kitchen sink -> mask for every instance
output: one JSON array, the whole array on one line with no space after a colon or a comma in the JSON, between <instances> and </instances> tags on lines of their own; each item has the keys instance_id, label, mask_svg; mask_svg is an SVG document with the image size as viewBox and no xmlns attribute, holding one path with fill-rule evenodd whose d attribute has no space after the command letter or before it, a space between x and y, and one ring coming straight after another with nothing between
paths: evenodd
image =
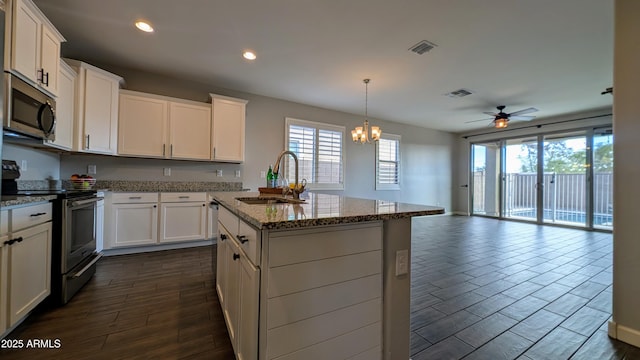
<instances>
[{"instance_id":1,"label":"kitchen sink","mask_svg":"<svg viewBox=\"0 0 640 360\"><path fill-rule=\"evenodd\" d=\"M259 204L257 205L264 204L276 204L283 203L298 204L302 204L306 202L303 200L273 196L258 196L256 197L242 197L236 198L236 200L252 205Z\"/></svg>"}]
</instances>

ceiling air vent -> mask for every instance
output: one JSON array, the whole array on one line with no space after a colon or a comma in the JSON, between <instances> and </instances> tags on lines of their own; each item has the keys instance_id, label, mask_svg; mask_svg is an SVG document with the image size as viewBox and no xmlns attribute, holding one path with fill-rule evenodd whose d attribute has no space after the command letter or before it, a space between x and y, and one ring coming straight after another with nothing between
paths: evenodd
<instances>
[{"instance_id":1,"label":"ceiling air vent","mask_svg":"<svg viewBox=\"0 0 640 360\"><path fill-rule=\"evenodd\" d=\"M452 98L459 98L467 96L472 94L472 92L470 90L466 89L459 89L454 91L453 91L446 94L445 95Z\"/></svg>"},{"instance_id":2,"label":"ceiling air vent","mask_svg":"<svg viewBox=\"0 0 640 360\"><path fill-rule=\"evenodd\" d=\"M429 42L425 40L424 40L411 47L409 50L417 54L421 55L431 50L438 45Z\"/></svg>"}]
</instances>

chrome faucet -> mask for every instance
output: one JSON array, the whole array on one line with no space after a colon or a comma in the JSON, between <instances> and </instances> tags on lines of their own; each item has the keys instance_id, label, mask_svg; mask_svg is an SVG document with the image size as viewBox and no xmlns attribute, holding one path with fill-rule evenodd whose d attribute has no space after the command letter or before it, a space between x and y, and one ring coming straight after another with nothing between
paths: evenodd
<instances>
[{"instance_id":1,"label":"chrome faucet","mask_svg":"<svg viewBox=\"0 0 640 360\"><path fill-rule=\"evenodd\" d=\"M293 189L289 189L288 184L284 184L289 190L286 191L292 193L294 199L299 199L299 194L300 194L299 190L298 171L298 159L294 152L287 150L283 150L279 155L274 166L272 171L277 177L279 170L280 165L283 155L287 154L291 155L294 160L295 164L295 183Z\"/></svg>"}]
</instances>

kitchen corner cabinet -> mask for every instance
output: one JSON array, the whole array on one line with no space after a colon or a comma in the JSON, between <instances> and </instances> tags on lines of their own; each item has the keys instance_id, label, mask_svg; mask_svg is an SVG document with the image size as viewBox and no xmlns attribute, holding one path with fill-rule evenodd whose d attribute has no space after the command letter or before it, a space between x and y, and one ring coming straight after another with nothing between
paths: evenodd
<instances>
[{"instance_id":1,"label":"kitchen corner cabinet","mask_svg":"<svg viewBox=\"0 0 640 360\"><path fill-rule=\"evenodd\" d=\"M160 229L160 243L184 241L201 240L206 238L206 216L207 214L206 193L160 193L161 208Z\"/></svg>"},{"instance_id":2,"label":"kitchen corner cabinet","mask_svg":"<svg viewBox=\"0 0 640 360\"><path fill-rule=\"evenodd\" d=\"M158 239L158 193L115 193L107 195L105 218L105 240L104 249L132 246L151 245L157 244Z\"/></svg>"},{"instance_id":3,"label":"kitchen corner cabinet","mask_svg":"<svg viewBox=\"0 0 640 360\"><path fill-rule=\"evenodd\" d=\"M249 101L240 99L213 94L209 94L212 100L212 135L211 160L223 162L243 162L245 149L245 127L246 105Z\"/></svg>"},{"instance_id":4,"label":"kitchen corner cabinet","mask_svg":"<svg viewBox=\"0 0 640 360\"><path fill-rule=\"evenodd\" d=\"M26 316L42 301L50 294L52 230L51 224L52 212L51 203L44 203L3 211L0 217L0 222L8 222L10 227L3 226L5 233L0 236L2 243L0 247L0 297L1 312L5 314L0 317L0 334L13 326Z\"/></svg>"},{"instance_id":5,"label":"kitchen corner cabinet","mask_svg":"<svg viewBox=\"0 0 640 360\"><path fill-rule=\"evenodd\" d=\"M121 77L83 62L69 59L64 60L77 72L76 87L74 134L74 151L103 154L117 154L118 123L118 95L120 84L124 81Z\"/></svg>"},{"instance_id":6,"label":"kitchen corner cabinet","mask_svg":"<svg viewBox=\"0 0 640 360\"><path fill-rule=\"evenodd\" d=\"M203 160L210 160L211 137L211 110L208 104L192 101L126 90L120 90L120 96L118 148L118 155L180 159Z\"/></svg>"},{"instance_id":7,"label":"kitchen corner cabinet","mask_svg":"<svg viewBox=\"0 0 640 360\"><path fill-rule=\"evenodd\" d=\"M27 81L48 92L55 97L58 93L58 77L59 71L60 45L65 39L33 3L31 0L14 0L6 2L11 8L10 46L9 53L9 62L11 70L19 75Z\"/></svg>"},{"instance_id":8,"label":"kitchen corner cabinet","mask_svg":"<svg viewBox=\"0 0 640 360\"><path fill-rule=\"evenodd\" d=\"M46 144L50 146L66 150L73 150L73 143L75 111L75 85L77 73L60 58L60 68L58 80L58 96L56 100L56 117L55 140L51 141L47 140Z\"/></svg>"}]
</instances>

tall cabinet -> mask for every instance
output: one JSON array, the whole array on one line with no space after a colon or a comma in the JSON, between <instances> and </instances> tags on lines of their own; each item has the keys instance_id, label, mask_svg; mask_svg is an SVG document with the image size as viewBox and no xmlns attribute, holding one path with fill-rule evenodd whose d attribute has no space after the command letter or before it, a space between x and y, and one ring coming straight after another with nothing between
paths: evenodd
<instances>
[{"instance_id":1,"label":"tall cabinet","mask_svg":"<svg viewBox=\"0 0 640 360\"><path fill-rule=\"evenodd\" d=\"M65 59L68 64L77 72L76 91L74 142L73 151L103 154L117 154L118 121L118 94L120 86L123 81L121 77L81 61Z\"/></svg>"},{"instance_id":2,"label":"tall cabinet","mask_svg":"<svg viewBox=\"0 0 640 360\"><path fill-rule=\"evenodd\" d=\"M55 141L46 140L48 145L66 150L73 150L74 123L75 119L75 94L76 72L62 60L60 60L60 68L58 80L58 96L56 100L56 118Z\"/></svg>"}]
</instances>

